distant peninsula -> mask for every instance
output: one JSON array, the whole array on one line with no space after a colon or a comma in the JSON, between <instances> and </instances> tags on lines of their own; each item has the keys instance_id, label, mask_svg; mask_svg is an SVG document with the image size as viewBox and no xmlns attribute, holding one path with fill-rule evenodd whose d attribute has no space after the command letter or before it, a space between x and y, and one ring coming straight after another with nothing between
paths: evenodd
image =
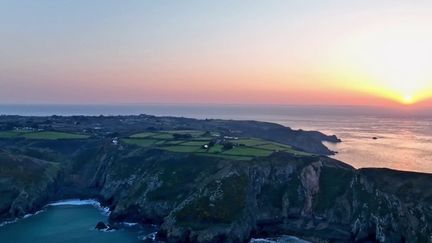
<instances>
[{"instance_id":1,"label":"distant peninsula","mask_svg":"<svg viewBox=\"0 0 432 243\"><path fill-rule=\"evenodd\" d=\"M322 142L342 142L339 138L316 131L295 130L278 124L264 122L211 119L202 120L177 117L140 116L50 116L46 117L0 116L0 221L11 220L39 210L51 201L73 198L94 198L111 209L110 222L124 221L158 225L157 239L171 242L246 242L253 238L291 235L313 242L432 242L432 175L375 168L357 169L326 156L334 154Z\"/></svg>"}]
</instances>

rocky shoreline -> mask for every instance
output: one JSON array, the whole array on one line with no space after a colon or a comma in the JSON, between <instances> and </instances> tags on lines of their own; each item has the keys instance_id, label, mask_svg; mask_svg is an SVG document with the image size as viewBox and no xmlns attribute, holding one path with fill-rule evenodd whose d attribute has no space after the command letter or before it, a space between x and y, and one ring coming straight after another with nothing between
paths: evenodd
<instances>
[{"instance_id":1,"label":"rocky shoreline","mask_svg":"<svg viewBox=\"0 0 432 243\"><path fill-rule=\"evenodd\" d=\"M432 212L431 201L432 175L417 173L401 172L384 169L368 169L356 170L346 164L324 157L295 157L282 153L276 154L266 159L243 162L185 156L157 151L134 151L133 156L121 156L114 161L112 156L123 152L114 150L101 151L94 164L87 164L92 168L99 168L89 177L74 178L74 172L68 177L60 177L54 181L56 185L52 195L47 191L41 191L48 195L39 194L43 199L80 192L77 197L86 196L96 191L95 197L112 210L109 221L116 222L123 221L161 225L156 238L164 241L195 242L245 242L251 239L288 234L313 242L329 241L336 242L361 242L368 241L391 242L401 242L405 239L411 242L430 242ZM10 205L10 211L19 217L42 209L47 201L41 204L32 203L34 199L23 201L18 197ZM76 179L85 184L69 184L72 179Z\"/></svg>"},{"instance_id":2,"label":"rocky shoreline","mask_svg":"<svg viewBox=\"0 0 432 243\"><path fill-rule=\"evenodd\" d=\"M0 220L11 220L39 210L47 203L69 198L94 198L111 211L108 219L112 222L134 222L142 224L154 224L159 226L157 238L169 242L247 242L253 239L289 235L312 242L432 242L432 175L375 168L356 169L342 162L318 154L277 152L269 156L254 158L250 160L234 160L223 157L208 157L185 153L179 153L125 144L117 145L112 143L112 139L97 129L97 134L87 139L77 140L48 140L0 139ZM257 128L261 123L248 122L247 128L234 122L231 130L266 137L265 129ZM226 121L211 121L206 126L228 126ZM184 121L161 118L161 124ZM137 119L137 123L144 121L156 119L146 117ZM263 124L264 128L275 131L273 125ZM207 121L185 120L201 124ZM292 140L301 144L302 138ZM305 142L315 140L309 137Z\"/></svg>"},{"instance_id":3,"label":"rocky shoreline","mask_svg":"<svg viewBox=\"0 0 432 243\"><path fill-rule=\"evenodd\" d=\"M53 202L50 202L41 207L36 207L29 210L28 213L22 216L18 216L12 219L4 220L0 222L0 227L1 227L5 225L18 222L18 221L44 212L47 207L54 206L62 206L67 205L76 206L87 205L91 205L100 210L102 214L109 216L110 212L109 208L101 206L101 203L94 199L66 199L57 201Z\"/></svg>"}]
</instances>

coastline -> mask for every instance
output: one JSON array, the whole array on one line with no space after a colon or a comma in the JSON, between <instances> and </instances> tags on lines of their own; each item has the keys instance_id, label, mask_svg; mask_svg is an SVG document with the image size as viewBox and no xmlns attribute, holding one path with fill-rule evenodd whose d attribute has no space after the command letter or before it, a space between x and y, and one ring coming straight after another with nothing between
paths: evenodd
<instances>
[{"instance_id":1,"label":"coastline","mask_svg":"<svg viewBox=\"0 0 432 243\"><path fill-rule=\"evenodd\" d=\"M110 212L109 208L101 206L100 202L94 199L64 199L66 200L61 200L46 204L34 213L30 213L26 214L22 217L18 217L14 219L10 220L6 220L2 222L0 222L0 227L2 227L9 224L15 223L19 221L39 214L45 211L47 207L54 206L64 206L69 205L74 206L91 205L98 209L104 214L109 217Z\"/></svg>"},{"instance_id":2,"label":"coastline","mask_svg":"<svg viewBox=\"0 0 432 243\"><path fill-rule=\"evenodd\" d=\"M45 212L46 208L50 207L67 206L79 206L90 205L99 210L102 215L109 216L111 213L109 207L104 207L98 200L94 199L78 199L74 198L72 199L65 199L56 201L46 204L39 210L38 210L34 213L29 213L25 215L22 217L18 217L14 219L10 220L6 220L2 222L0 222L0 227L2 227L6 225L15 223L19 221L39 214ZM123 221L121 222L117 222L118 225L122 225L126 227L141 226L141 224L137 222L133 222ZM150 226L155 227L155 224Z\"/></svg>"},{"instance_id":3,"label":"coastline","mask_svg":"<svg viewBox=\"0 0 432 243\"><path fill-rule=\"evenodd\" d=\"M15 131L5 134L10 136L0 142L15 149L1 150L5 168L16 168L17 162L27 167L29 163L40 170L32 169L32 178L40 183L29 189L23 187L17 198L11 201L10 219L51 206L74 205L92 205L91 210L100 215L94 206L110 218L100 217L88 222L85 230L93 229L95 223L104 222L112 229L123 229L127 226L134 230L156 222L158 226L157 239L173 241L210 242L223 238L229 241L247 241L252 237L262 238L289 235L298 236L310 241L335 240L346 241L354 237L360 241L372 238L380 240L384 237L394 239L403 237L414 240L428 237L422 230L428 227L430 188L431 179L429 175L381 169L357 169L343 162L313 153L300 152L291 142L316 151L324 139L332 137L319 132L296 131L276 124L248 121L200 120L184 118L155 117L142 115L138 117L74 117L32 118L24 117L14 121L11 117L2 117L24 125L29 121L35 123L52 121L56 126L45 131L34 131L29 138ZM224 134L224 138L243 138L236 149L227 152L241 152L247 147L247 152L226 158L216 154L211 158L202 155L202 141L210 141L211 137L205 130L214 131ZM65 135L81 134L81 129L94 128L86 131L87 137L78 139L65 139ZM151 136L166 136L156 140L158 144L146 137L136 137L144 129ZM290 149L273 141L289 137ZM17 172L16 182L22 181L29 176ZM148 229L146 238L154 238L153 229ZM46 139L46 134L59 136L63 139ZM370 225L379 223L380 234ZM409 205L418 205L416 211L409 211ZM50 163L53 158L64 162L60 164ZM189 133L189 139L177 136ZM51 201L51 199L73 198L67 200ZM240 162L239 156L250 156ZM45 177L38 177L43 168ZM15 185L16 181L10 180L8 185ZM198 135L193 134L196 128L200 129ZM175 140L190 144L181 145ZM195 153L185 149L197 149ZM174 136L168 131L177 131ZM33 151L36 144L38 154ZM83 200L75 198L97 198ZM310 225L308 230L303 225ZM130 141L143 143L135 144Z\"/></svg>"},{"instance_id":4,"label":"coastline","mask_svg":"<svg viewBox=\"0 0 432 243\"><path fill-rule=\"evenodd\" d=\"M64 199L66 200L62 200L46 204L44 207L45 208L51 206L75 206L90 205L96 208L101 211L101 213L107 216L109 216L111 212L109 208L110 207L106 207L102 206L100 202L95 199Z\"/></svg>"}]
</instances>

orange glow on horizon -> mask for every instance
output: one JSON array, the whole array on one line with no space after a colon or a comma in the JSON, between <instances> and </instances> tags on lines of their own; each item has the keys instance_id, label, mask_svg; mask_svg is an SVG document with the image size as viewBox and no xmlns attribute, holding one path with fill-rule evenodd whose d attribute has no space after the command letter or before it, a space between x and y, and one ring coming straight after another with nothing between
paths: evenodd
<instances>
[{"instance_id":1,"label":"orange glow on horizon","mask_svg":"<svg viewBox=\"0 0 432 243\"><path fill-rule=\"evenodd\" d=\"M432 47L429 42L432 38L432 31L424 28L425 19L400 19L398 23L391 22L372 25L360 31L355 31L339 43L340 45L335 48L329 68L333 80L346 89L356 91L394 101L404 105L413 105L426 101L432 97L432 72L431 65Z\"/></svg>"},{"instance_id":2,"label":"orange glow on horizon","mask_svg":"<svg viewBox=\"0 0 432 243\"><path fill-rule=\"evenodd\" d=\"M262 1L251 3L246 9L243 3L234 3L241 11L227 11L223 4L216 1L203 3L203 11L195 11L195 6L183 3L161 4L157 15L152 1L138 1L133 8L117 3L106 7L126 9L128 14L105 16L99 5L85 3L81 9L92 13L77 19L75 13L62 4L62 21L56 21L58 16L39 11L27 12L27 7L16 4L21 11L6 11L1 17L14 24L3 25L4 33L0 47L0 103L183 103L321 105L354 105L396 107L407 109L432 105L432 16L430 12L432 3L401 2L392 4L373 1L367 4L345 1L330 4L324 1L317 3L282 1L272 4ZM46 1L44 9L49 12L54 1ZM95 11L89 11L91 5Z\"/></svg>"}]
</instances>

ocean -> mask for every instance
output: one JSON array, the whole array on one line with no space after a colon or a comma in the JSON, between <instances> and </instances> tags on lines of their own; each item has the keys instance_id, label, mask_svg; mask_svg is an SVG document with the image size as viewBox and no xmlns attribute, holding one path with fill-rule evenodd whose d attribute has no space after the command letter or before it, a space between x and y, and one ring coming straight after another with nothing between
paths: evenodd
<instances>
[{"instance_id":1,"label":"ocean","mask_svg":"<svg viewBox=\"0 0 432 243\"><path fill-rule=\"evenodd\" d=\"M95 225L100 221L107 223L108 219L107 212L100 207L98 202L91 200L69 200L48 205L34 215L28 215L13 222L5 223L0 224L0 242L5 243L26 243L30 242L37 243L61 243L89 242L114 243L121 242L128 243L143 242L144 239L151 239L155 229L150 226L141 226L130 224L125 224L125 226L113 231L100 231L95 229Z\"/></svg>"},{"instance_id":2,"label":"ocean","mask_svg":"<svg viewBox=\"0 0 432 243\"><path fill-rule=\"evenodd\" d=\"M392 109L372 107L337 106L293 106L271 105L197 105L175 104L124 104L122 105L0 105L0 114L44 116L55 115L129 115L146 114L162 116L177 116L203 119L208 118L213 118L243 120L254 120L278 123L295 129L316 130L329 134L337 135L343 141L337 144L325 143L330 148L338 153L332 157L343 161L357 168L372 167L385 167L400 170L432 173L432 109Z\"/></svg>"}]
</instances>

